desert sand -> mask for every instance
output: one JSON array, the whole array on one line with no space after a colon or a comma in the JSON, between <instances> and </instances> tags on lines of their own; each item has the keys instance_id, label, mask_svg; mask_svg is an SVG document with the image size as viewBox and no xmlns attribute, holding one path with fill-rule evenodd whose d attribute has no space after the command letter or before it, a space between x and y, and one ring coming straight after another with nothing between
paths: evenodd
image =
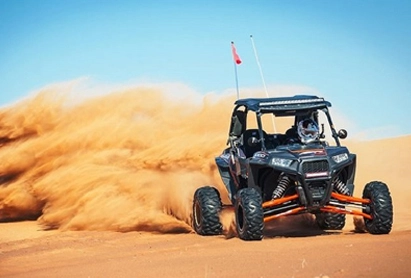
<instances>
[{"instance_id":1,"label":"desert sand","mask_svg":"<svg viewBox=\"0 0 411 278\"><path fill-rule=\"evenodd\" d=\"M215 185L227 201L226 195L212 159L224 149L232 98L192 100L191 109L182 111L180 102L173 102L160 92L144 89L135 89L81 101L74 101L52 90L43 91L32 97L0 110L0 253L0 277L273 277L411 277L411 214L408 208L411 198L411 188L408 181L408 163L411 159L411 136L357 142L354 137L343 142L358 156L355 196L361 196L364 185L369 181L378 180L386 182L390 189L394 206L394 220L392 232L387 235L376 235L355 231L354 218L348 215L345 228L341 231L326 232L318 229L308 215L300 215L274 220L265 226L263 241L251 242L240 241L232 229L233 213L229 208L222 212L221 218L225 229L224 235L209 237L197 236L190 227L192 194L197 187L207 184Z\"/></svg>"}]
</instances>

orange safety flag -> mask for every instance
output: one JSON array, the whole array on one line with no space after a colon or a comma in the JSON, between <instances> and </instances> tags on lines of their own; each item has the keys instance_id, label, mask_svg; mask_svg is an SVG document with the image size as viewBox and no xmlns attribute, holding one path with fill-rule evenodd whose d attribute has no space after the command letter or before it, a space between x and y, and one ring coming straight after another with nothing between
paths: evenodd
<instances>
[{"instance_id":1,"label":"orange safety flag","mask_svg":"<svg viewBox=\"0 0 411 278\"><path fill-rule=\"evenodd\" d=\"M231 42L232 53L234 61L237 65L241 64L242 62L238 54L237 53L234 43L235 42Z\"/></svg>"}]
</instances>

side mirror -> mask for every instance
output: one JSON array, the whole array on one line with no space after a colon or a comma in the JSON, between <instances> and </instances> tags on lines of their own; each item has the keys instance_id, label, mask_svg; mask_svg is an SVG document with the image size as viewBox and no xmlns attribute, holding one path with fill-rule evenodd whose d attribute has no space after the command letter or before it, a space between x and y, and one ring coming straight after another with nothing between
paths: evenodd
<instances>
[{"instance_id":1,"label":"side mirror","mask_svg":"<svg viewBox=\"0 0 411 278\"><path fill-rule=\"evenodd\" d=\"M261 141L259 140L255 137L251 137L247 140L249 141L247 142L249 146L254 147Z\"/></svg>"},{"instance_id":2,"label":"side mirror","mask_svg":"<svg viewBox=\"0 0 411 278\"><path fill-rule=\"evenodd\" d=\"M338 137L342 139L345 139L347 136L348 135L346 130L344 129L342 129L338 131Z\"/></svg>"}]
</instances>

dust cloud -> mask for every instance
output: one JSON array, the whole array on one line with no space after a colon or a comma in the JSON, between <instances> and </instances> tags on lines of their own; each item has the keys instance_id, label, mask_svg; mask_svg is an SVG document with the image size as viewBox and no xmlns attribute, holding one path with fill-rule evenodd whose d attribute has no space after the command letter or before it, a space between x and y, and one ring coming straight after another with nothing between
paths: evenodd
<instances>
[{"instance_id":1,"label":"dust cloud","mask_svg":"<svg viewBox=\"0 0 411 278\"><path fill-rule=\"evenodd\" d=\"M216 96L191 94L174 96L161 89L142 87L126 88L90 98L76 99L64 88L55 87L43 89L35 95L0 109L0 222L37 219L44 229L79 230L144 231L167 233L192 232L191 224L192 197L196 188L205 185L213 185L219 189L224 203L229 202L214 162L214 157L224 149L227 137L230 115L235 98L234 94ZM408 205L411 194L406 173L411 153L411 136L372 141L343 141L358 158L355 196L360 196L364 185L371 180L380 180L389 184L394 204L394 230L410 230ZM274 236L284 233L284 229L300 230L307 229L314 233L318 232L305 217L296 216L289 221L280 220L268 226L268 233ZM235 236L233 211L227 208L220 216L227 238ZM361 231L361 224L354 218L354 228ZM287 127L284 123L276 122L282 130ZM295 226L295 221L300 222L300 226ZM283 230L277 231L280 223Z\"/></svg>"},{"instance_id":2,"label":"dust cloud","mask_svg":"<svg viewBox=\"0 0 411 278\"><path fill-rule=\"evenodd\" d=\"M234 98L222 97L217 100L207 96L197 97L197 101L174 100L159 89L133 88L80 101L71 102L70 97L52 89L41 90L37 95L0 110L0 189L0 221L13 221L36 218L45 229L78 230L103 230L126 231L139 230L159 232L190 232L192 197L195 189L206 184L218 185L219 181L213 158L220 153L225 145L230 111Z\"/></svg>"}]
</instances>

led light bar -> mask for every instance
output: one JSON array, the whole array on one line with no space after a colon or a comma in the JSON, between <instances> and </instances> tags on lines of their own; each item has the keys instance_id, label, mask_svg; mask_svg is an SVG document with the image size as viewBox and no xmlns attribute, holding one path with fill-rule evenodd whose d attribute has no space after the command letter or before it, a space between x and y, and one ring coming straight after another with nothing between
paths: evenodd
<instances>
[{"instance_id":1,"label":"led light bar","mask_svg":"<svg viewBox=\"0 0 411 278\"><path fill-rule=\"evenodd\" d=\"M264 106L280 105L297 104L304 104L315 103L324 102L324 100L323 98L319 98L317 99L313 99L295 100L284 100L267 102L263 102L259 103L260 108L262 106Z\"/></svg>"}]
</instances>

